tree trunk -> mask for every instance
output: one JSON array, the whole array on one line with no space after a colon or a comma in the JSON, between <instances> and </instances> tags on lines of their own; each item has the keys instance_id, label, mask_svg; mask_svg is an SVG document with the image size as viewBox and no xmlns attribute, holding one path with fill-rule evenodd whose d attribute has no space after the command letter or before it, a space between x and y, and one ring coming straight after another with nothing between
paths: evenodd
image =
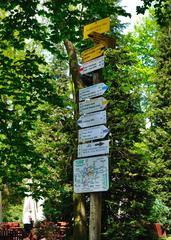
<instances>
[{"instance_id":1,"label":"tree trunk","mask_svg":"<svg viewBox=\"0 0 171 240\"><path fill-rule=\"evenodd\" d=\"M2 191L0 191L0 221L1 223L3 219L2 216Z\"/></svg>"},{"instance_id":2,"label":"tree trunk","mask_svg":"<svg viewBox=\"0 0 171 240\"><path fill-rule=\"evenodd\" d=\"M76 148L72 157L74 161L77 157L77 151L78 141L77 137L78 129L76 122L78 118L79 114L78 103L79 105L79 88L83 87L83 85L80 79L80 73L77 59L77 55L75 49L75 48L71 41L65 39L64 43L68 54L69 60L70 73L72 77L72 81L74 86L74 94L73 92L74 97L74 101L76 104L76 106L74 110L75 126L74 133L74 138L73 140L75 143ZM85 206L84 195L82 194L78 194L74 193L73 195L74 213L74 220L73 239L76 240L87 240L87 236L86 215Z\"/></svg>"}]
</instances>

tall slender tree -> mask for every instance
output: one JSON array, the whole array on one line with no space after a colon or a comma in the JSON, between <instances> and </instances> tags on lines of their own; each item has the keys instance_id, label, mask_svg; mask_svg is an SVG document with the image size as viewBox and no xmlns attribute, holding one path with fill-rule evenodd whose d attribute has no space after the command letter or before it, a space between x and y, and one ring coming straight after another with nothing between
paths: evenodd
<instances>
[{"instance_id":1,"label":"tall slender tree","mask_svg":"<svg viewBox=\"0 0 171 240\"><path fill-rule=\"evenodd\" d=\"M171 168L170 164L171 154L170 150L171 146L171 136L170 138L171 128L170 122L171 114L171 99L170 95L171 79L171 73L170 69L171 59L171 7L171 2L167 0L161 1L148 1L151 5L153 2L157 20L160 28L159 30L160 34L158 38L158 44L157 46L159 50L156 56L157 66L157 74L154 83L155 88L155 92L152 96L152 110L150 115L151 127L148 133L148 142L149 148L151 152L151 168L153 168L152 181L153 179L153 190L156 196L165 206L168 210L164 221L167 225L171 225L169 221L171 212L170 179L171 172L170 169ZM148 8L149 4L147 4L147 1L144 1L144 9Z\"/></svg>"}]
</instances>

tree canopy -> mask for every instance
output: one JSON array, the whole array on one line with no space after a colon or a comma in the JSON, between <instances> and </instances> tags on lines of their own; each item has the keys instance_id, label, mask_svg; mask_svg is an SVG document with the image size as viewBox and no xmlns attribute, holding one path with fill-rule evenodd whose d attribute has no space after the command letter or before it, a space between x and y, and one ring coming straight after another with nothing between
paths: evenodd
<instances>
[{"instance_id":1,"label":"tree canopy","mask_svg":"<svg viewBox=\"0 0 171 240\"><path fill-rule=\"evenodd\" d=\"M160 220L169 230L170 206L170 80L170 6L168 0L156 1L144 0L144 6L136 8L139 13L144 13L147 8L154 6L150 16L144 18L143 22L135 26L134 32L124 36L121 32L122 27L118 19L119 15L130 16L119 5L118 1L108 0L91 0L82 1L78 0L64 1L17 0L13 1L0 1L0 8L0 114L0 185L6 199L16 197L20 200L29 190L35 199L45 197L44 212L50 221L68 220L73 224L74 211L80 213L78 209L84 199L86 209L85 224L86 228L88 224L89 202L89 194L73 196L73 161L76 157L78 127L76 121L78 117L78 91L73 81L76 72L78 81L82 81L83 77L79 73L79 66L81 62L80 52L94 45L91 39L83 40L83 26L94 21L110 16L111 31L105 35L113 37L118 41L115 49L108 48L104 51L105 59L105 67L101 72L101 79L110 87L105 96L109 101L108 112L107 110L110 145L110 190L103 194L102 223L102 239L125 239L136 240L153 238L146 225ZM70 54L66 44L72 46L74 54ZM84 76L85 81L90 77L90 85L92 75ZM77 214L79 222L81 215ZM70 61L75 61L72 66ZM77 209L73 208L74 203ZM76 66L76 70L71 68Z\"/></svg>"}]
</instances>

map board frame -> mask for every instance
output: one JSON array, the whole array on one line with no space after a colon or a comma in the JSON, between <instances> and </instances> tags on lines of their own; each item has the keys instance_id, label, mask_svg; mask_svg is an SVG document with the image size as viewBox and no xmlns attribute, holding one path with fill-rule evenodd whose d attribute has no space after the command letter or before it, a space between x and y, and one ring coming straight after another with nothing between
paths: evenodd
<instances>
[{"instance_id":1,"label":"map board frame","mask_svg":"<svg viewBox=\"0 0 171 240\"><path fill-rule=\"evenodd\" d=\"M99 192L108 191L109 187L109 163L108 156L100 156L98 157L93 157L80 159L76 159L73 164L74 174L74 193L78 193Z\"/></svg>"}]
</instances>

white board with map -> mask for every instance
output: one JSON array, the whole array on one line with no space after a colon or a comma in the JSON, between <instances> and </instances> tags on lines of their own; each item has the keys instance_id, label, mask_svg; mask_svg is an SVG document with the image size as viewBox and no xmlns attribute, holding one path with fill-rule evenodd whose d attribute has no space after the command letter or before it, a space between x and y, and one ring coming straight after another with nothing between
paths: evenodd
<instances>
[{"instance_id":1,"label":"white board with map","mask_svg":"<svg viewBox=\"0 0 171 240\"><path fill-rule=\"evenodd\" d=\"M74 161L74 192L77 193L96 192L107 191L109 188L109 171L108 156L97 156L99 157L94 157L88 158L78 159Z\"/></svg>"}]
</instances>

